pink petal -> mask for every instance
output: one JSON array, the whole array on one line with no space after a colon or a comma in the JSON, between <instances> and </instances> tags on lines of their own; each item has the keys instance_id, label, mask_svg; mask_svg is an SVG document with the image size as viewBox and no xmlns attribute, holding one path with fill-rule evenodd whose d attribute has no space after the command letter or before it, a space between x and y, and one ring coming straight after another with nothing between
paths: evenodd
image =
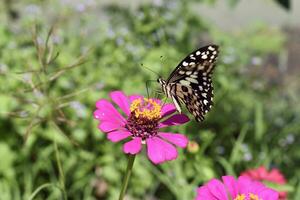
<instances>
[{"instance_id":1,"label":"pink petal","mask_svg":"<svg viewBox=\"0 0 300 200\"><path fill-rule=\"evenodd\" d=\"M182 148L185 148L187 146L188 142L188 141L187 137L181 134L170 133L164 132L159 132L159 134L158 135L164 139L165 139L174 144Z\"/></svg>"},{"instance_id":2,"label":"pink petal","mask_svg":"<svg viewBox=\"0 0 300 200\"><path fill-rule=\"evenodd\" d=\"M109 132L107 136L108 139L113 142L118 142L130 136L131 134L130 132L121 130L116 130L118 131Z\"/></svg>"},{"instance_id":3,"label":"pink petal","mask_svg":"<svg viewBox=\"0 0 300 200\"><path fill-rule=\"evenodd\" d=\"M277 191L270 189L266 188L266 189L259 193L258 195L261 199L266 200L278 200L279 198L279 193Z\"/></svg>"},{"instance_id":4,"label":"pink petal","mask_svg":"<svg viewBox=\"0 0 300 200\"><path fill-rule=\"evenodd\" d=\"M258 194L266 189L268 189L268 188L264 186L261 182L256 181L252 181L251 187L250 185L249 187L251 191L252 192L256 194Z\"/></svg>"},{"instance_id":5,"label":"pink petal","mask_svg":"<svg viewBox=\"0 0 300 200\"><path fill-rule=\"evenodd\" d=\"M238 194L238 189L236 181L234 177L232 176L223 176L222 178L223 182L225 185L226 189L229 193L231 198L234 199Z\"/></svg>"},{"instance_id":6,"label":"pink petal","mask_svg":"<svg viewBox=\"0 0 300 200\"><path fill-rule=\"evenodd\" d=\"M159 128L165 127L167 126L171 126L183 124L189 121L189 119L186 115L182 114L176 114L174 115L173 115L169 118L159 124Z\"/></svg>"},{"instance_id":7,"label":"pink petal","mask_svg":"<svg viewBox=\"0 0 300 200\"><path fill-rule=\"evenodd\" d=\"M130 112L128 98L122 91L113 91L115 92L111 92L110 95L111 99L118 105L127 116L129 116Z\"/></svg>"},{"instance_id":8,"label":"pink petal","mask_svg":"<svg viewBox=\"0 0 300 200\"><path fill-rule=\"evenodd\" d=\"M131 104L134 100L138 99L142 99L144 98L140 95L132 95L130 96L129 97L130 102Z\"/></svg>"},{"instance_id":9,"label":"pink petal","mask_svg":"<svg viewBox=\"0 0 300 200\"><path fill-rule=\"evenodd\" d=\"M225 187L221 181L216 179L213 179L208 182L207 187L208 187L211 194L218 200L228 200L227 192Z\"/></svg>"},{"instance_id":10,"label":"pink petal","mask_svg":"<svg viewBox=\"0 0 300 200\"><path fill-rule=\"evenodd\" d=\"M134 139L130 141L125 143L123 147L123 151L128 154L136 154L140 152L142 148L142 139L138 137L134 138Z\"/></svg>"},{"instance_id":11,"label":"pink petal","mask_svg":"<svg viewBox=\"0 0 300 200\"><path fill-rule=\"evenodd\" d=\"M114 123L118 123L120 126L125 124L125 120L123 116L116 110L110 102L104 99L102 99L96 102L96 104L97 109L94 113L95 120L96 119L97 119L101 121L109 121Z\"/></svg>"},{"instance_id":12,"label":"pink petal","mask_svg":"<svg viewBox=\"0 0 300 200\"><path fill-rule=\"evenodd\" d=\"M196 200L215 200L215 198L210 192L207 186L202 186L200 187L199 187L197 191L197 195Z\"/></svg>"},{"instance_id":13,"label":"pink petal","mask_svg":"<svg viewBox=\"0 0 300 200\"><path fill-rule=\"evenodd\" d=\"M243 176L239 176L237 180L238 189L239 193L248 194L250 191L251 193L251 187L248 187L252 185L252 181L249 177Z\"/></svg>"},{"instance_id":14,"label":"pink petal","mask_svg":"<svg viewBox=\"0 0 300 200\"><path fill-rule=\"evenodd\" d=\"M100 122L100 125L99 123L98 127L102 132L107 132L119 129L120 127L121 126L117 123L106 121L102 121L104 122Z\"/></svg>"},{"instance_id":15,"label":"pink petal","mask_svg":"<svg viewBox=\"0 0 300 200\"><path fill-rule=\"evenodd\" d=\"M170 103L166 104L162 107L161 113L162 111L162 118L163 118L169 115L174 113L175 111L176 113L176 109L174 105Z\"/></svg>"},{"instance_id":16,"label":"pink petal","mask_svg":"<svg viewBox=\"0 0 300 200\"><path fill-rule=\"evenodd\" d=\"M147 146L147 153L150 160L155 164L159 164L164 162L167 161L176 159L178 154L176 148L172 145L168 143L157 137L151 137L153 138L149 138L146 140Z\"/></svg>"},{"instance_id":17,"label":"pink petal","mask_svg":"<svg viewBox=\"0 0 300 200\"><path fill-rule=\"evenodd\" d=\"M155 100L153 101L160 105L161 104L161 100L160 99L152 98L150 99Z\"/></svg>"}]
</instances>

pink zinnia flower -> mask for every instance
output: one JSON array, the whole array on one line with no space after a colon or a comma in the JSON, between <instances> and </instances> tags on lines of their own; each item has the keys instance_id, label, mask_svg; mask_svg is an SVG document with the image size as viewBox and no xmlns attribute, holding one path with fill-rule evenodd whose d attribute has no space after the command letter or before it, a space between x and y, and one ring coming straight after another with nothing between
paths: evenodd
<instances>
[{"instance_id":1,"label":"pink zinnia flower","mask_svg":"<svg viewBox=\"0 0 300 200\"><path fill-rule=\"evenodd\" d=\"M128 154L138 154L142 148L142 144L146 144L147 148L147 154L149 158L153 163L157 164L176 159L178 154L174 145L183 148L187 147L188 140L184 135L166 132L160 132L159 129L165 127L182 124L188 122L189 118L185 115L181 114L177 114L171 115L177 110L173 104L166 104L161 107L161 101L157 99L147 99L138 95L126 96L122 91L115 91L110 93L110 97L115 104L124 112L125 116L122 116L113 105L112 103L105 99L101 99L95 103L97 108L94 114L95 118L100 121L98 128L107 134L107 138L113 142L118 142L125 139L130 139L123 146L123 151Z\"/></svg>"},{"instance_id":2,"label":"pink zinnia flower","mask_svg":"<svg viewBox=\"0 0 300 200\"><path fill-rule=\"evenodd\" d=\"M217 179L213 179L203 186L199 187L197 191L197 195L196 200L278 200L278 193L272 189L268 188L261 183L253 180L248 177L244 176L240 176L237 180L232 176L223 176L222 179L223 182Z\"/></svg>"},{"instance_id":3,"label":"pink zinnia flower","mask_svg":"<svg viewBox=\"0 0 300 200\"><path fill-rule=\"evenodd\" d=\"M282 173L277 169L273 169L269 171L263 166L261 166L259 167L254 169L250 169L241 173L241 175L246 176L254 180L259 181L274 183L281 185L282 185L286 184L286 180ZM280 192L279 193L279 199L283 200L287 199L287 192L282 191Z\"/></svg>"}]
</instances>

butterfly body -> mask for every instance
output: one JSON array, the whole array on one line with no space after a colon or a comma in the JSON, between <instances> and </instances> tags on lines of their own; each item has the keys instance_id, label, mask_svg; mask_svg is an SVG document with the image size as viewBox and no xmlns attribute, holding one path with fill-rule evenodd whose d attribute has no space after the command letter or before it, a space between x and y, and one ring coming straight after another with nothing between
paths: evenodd
<instances>
[{"instance_id":1,"label":"butterfly body","mask_svg":"<svg viewBox=\"0 0 300 200\"><path fill-rule=\"evenodd\" d=\"M179 113L181 113L181 104L185 104L190 113L195 117L196 121L204 121L204 115L211 109L213 97L213 89L211 77L218 53L218 46L214 45L208 45L197 50L188 55L185 59L180 62L179 64L171 74L167 80L161 78L157 79L161 86L163 92L167 97L172 99Z\"/></svg>"}]
</instances>

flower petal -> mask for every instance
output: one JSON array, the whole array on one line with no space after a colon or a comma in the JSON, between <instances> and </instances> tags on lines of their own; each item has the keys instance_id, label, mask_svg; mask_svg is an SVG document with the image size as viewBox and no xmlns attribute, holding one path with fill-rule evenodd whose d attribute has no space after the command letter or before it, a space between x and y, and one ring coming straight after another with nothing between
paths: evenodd
<instances>
[{"instance_id":1,"label":"flower petal","mask_svg":"<svg viewBox=\"0 0 300 200\"><path fill-rule=\"evenodd\" d=\"M164 162L167 161L176 159L178 154L176 148L172 145L168 143L157 137L154 137L146 139L147 147L147 153L150 160L155 164L159 164Z\"/></svg>"},{"instance_id":2,"label":"flower petal","mask_svg":"<svg viewBox=\"0 0 300 200\"><path fill-rule=\"evenodd\" d=\"M210 192L207 186L205 185L206 186L202 186L197 189L197 195L196 200L215 200L215 198Z\"/></svg>"},{"instance_id":3,"label":"flower petal","mask_svg":"<svg viewBox=\"0 0 300 200\"><path fill-rule=\"evenodd\" d=\"M107 137L110 141L114 142L118 142L130 136L131 134L130 132L122 130L116 130L118 131L113 131L108 133Z\"/></svg>"},{"instance_id":4,"label":"flower petal","mask_svg":"<svg viewBox=\"0 0 300 200\"><path fill-rule=\"evenodd\" d=\"M129 116L130 112L128 98L122 91L113 91L115 92L111 92L110 95L111 99L118 105L127 116Z\"/></svg>"},{"instance_id":5,"label":"flower petal","mask_svg":"<svg viewBox=\"0 0 300 200\"><path fill-rule=\"evenodd\" d=\"M120 125L117 123L106 121L102 121L104 122L100 122L100 125L99 123L98 127L102 132L107 132L116 130L120 128Z\"/></svg>"},{"instance_id":6,"label":"flower petal","mask_svg":"<svg viewBox=\"0 0 300 200\"><path fill-rule=\"evenodd\" d=\"M132 95L130 96L129 97L130 103L137 99L142 99L144 98L140 95Z\"/></svg>"},{"instance_id":7,"label":"flower petal","mask_svg":"<svg viewBox=\"0 0 300 200\"><path fill-rule=\"evenodd\" d=\"M137 137L132 140L124 144L123 149L124 152L128 154L136 154L140 152L142 148L142 139L138 137Z\"/></svg>"},{"instance_id":8,"label":"flower petal","mask_svg":"<svg viewBox=\"0 0 300 200\"><path fill-rule=\"evenodd\" d=\"M95 120L96 119L97 119L101 121L109 121L113 123L118 123L119 125L123 125L125 124L125 120L123 116L116 110L110 102L104 99L100 99L100 100L96 102L96 105L97 109L94 113Z\"/></svg>"},{"instance_id":9,"label":"flower petal","mask_svg":"<svg viewBox=\"0 0 300 200\"><path fill-rule=\"evenodd\" d=\"M248 194L250 192L252 192L253 187L249 187L252 186L253 182L249 177L243 176L239 176L237 182L239 193Z\"/></svg>"},{"instance_id":10,"label":"flower petal","mask_svg":"<svg viewBox=\"0 0 300 200\"><path fill-rule=\"evenodd\" d=\"M174 113L175 111L176 113L176 108L173 104L169 103L167 104L165 104L162 108L161 112L162 114L162 118L163 118Z\"/></svg>"},{"instance_id":11,"label":"flower petal","mask_svg":"<svg viewBox=\"0 0 300 200\"><path fill-rule=\"evenodd\" d=\"M165 127L167 126L171 126L183 124L189 121L189 119L186 115L182 114L176 114L174 115L173 115L169 118L164 121L163 121L159 124L159 128Z\"/></svg>"},{"instance_id":12,"label":"flower petal","mask_svg":"<svg viewBox=\"0 0 300 200\"><path fill-rule=\"evenodd\" d=\"M212 179L212 180L208 182L207 186L212 195L216 198L214 199L223 200L228 200L228 198L225 186L224 185L220 180L216 179Z\"/></svg>"},{"instance_id":13,"label":"flower petal","mask_svg":"<svg viewBox=\"0 0 300 200\"><path fill-rule=\"evenodd\" d=\"M236 196L238 195L238 189L236 181L234 177L232 176L222 176L223 183L225 184L226 189L229 193L231 198L233 199L237 197Z\"/></svg>"},{"instance_id":14,"label":"flower petal","mask_svg":"<svg viewBox=\"0 0 300 200\"><path fill-rule=\"evenodd\" d=\"M278 200L279 198L279 193L277 191L267 188L265 190L261 191L258 195L261 199L266 200Z\"/></svg>"},{"instance_id":15,"label":"flower petal","mask_svg":"<svg viewBox=\"0 0 300 200\"><path fill-rule=\"evenodd\" d=\"M158 134L161 138L165 139L179 147L184 148L187 146L188 142L188 141L187 137L181 134L163 132L159 132Z\"/></svg>"},{"instance_id":16,"label":"flower petal","mask_svg":"<svg viewBox=\"0 0 300 200\"><path fill-rule=\"evenodd\" d=\"M161 100L160 99L152 98L151 98L153 101L160 105L161 105Z\"/></svg>"}]
</instances>

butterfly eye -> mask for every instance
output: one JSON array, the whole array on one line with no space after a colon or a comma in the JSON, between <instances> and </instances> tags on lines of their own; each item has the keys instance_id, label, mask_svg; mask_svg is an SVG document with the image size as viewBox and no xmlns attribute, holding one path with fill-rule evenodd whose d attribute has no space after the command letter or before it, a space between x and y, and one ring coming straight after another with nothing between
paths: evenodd
<instances>
[{"instance_id":1,"label":"butterfly eye","mask_svg":"<svg viewBox=\"0 0 300 200\"><path fill-rule=\"evenodd\" d=\"M164 84L164 80L162 78L158 78L157 81L158 83L163 84Z\"/></svg>"}]
</instances>

